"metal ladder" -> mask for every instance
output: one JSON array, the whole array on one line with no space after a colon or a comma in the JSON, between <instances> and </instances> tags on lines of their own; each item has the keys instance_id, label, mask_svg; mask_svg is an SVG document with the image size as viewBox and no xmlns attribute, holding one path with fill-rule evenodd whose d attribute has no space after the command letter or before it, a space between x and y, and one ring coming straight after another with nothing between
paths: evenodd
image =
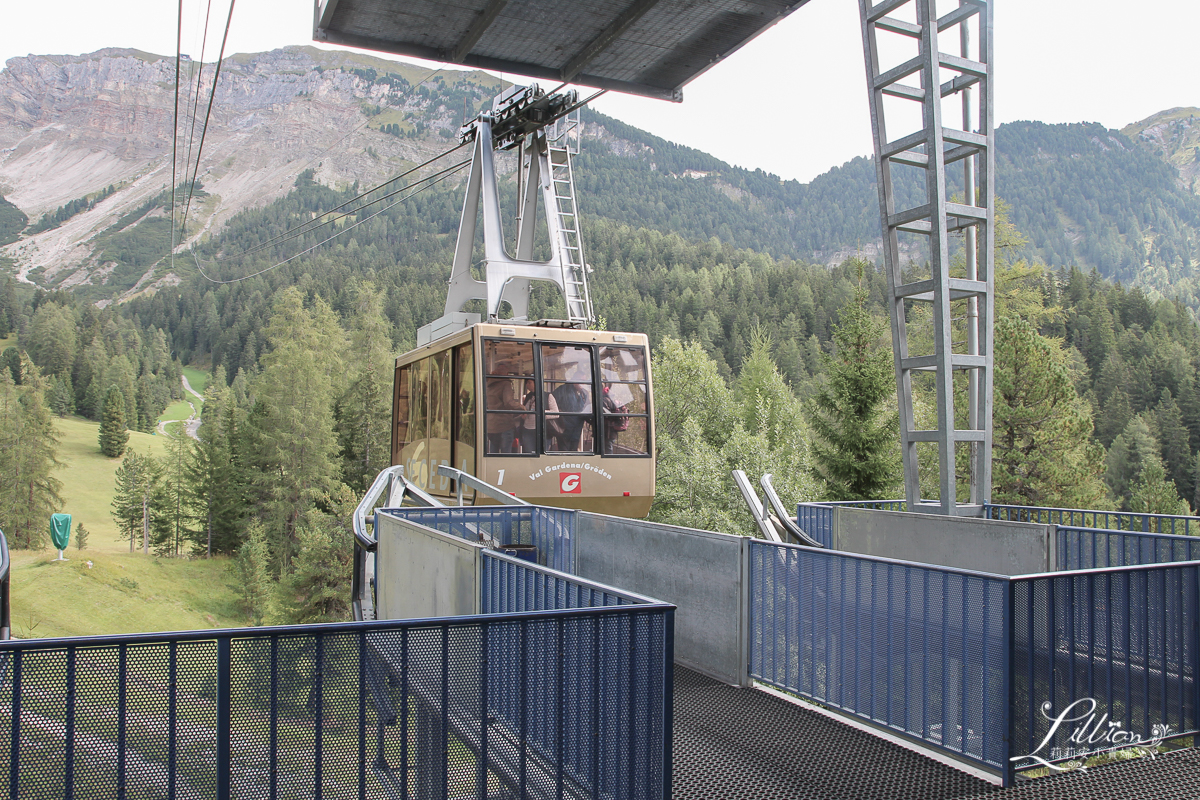
<instances>
[{"instance_id":1,"label":"metal ladder","mask_svg":"<svg viewBox=\"0 0 1200 800\"><path fill-rule=\"evenodd\" d=\"M556 122L547 138L553 197L561 235L561 239L557 244L559 250L568 321L586 326L594 323L594 314L587 283L587 272L579 226L571 157L573 152L578 153L579 130L578 111Z\"/></svg>"}]
</instances>

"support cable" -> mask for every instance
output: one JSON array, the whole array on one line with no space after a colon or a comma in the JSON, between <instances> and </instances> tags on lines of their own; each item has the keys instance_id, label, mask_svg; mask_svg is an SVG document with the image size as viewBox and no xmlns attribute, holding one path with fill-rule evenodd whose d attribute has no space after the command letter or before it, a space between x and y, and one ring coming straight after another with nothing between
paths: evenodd
<instances>
[{"instance_id":1,"label":"support cable","mask_svg":"<svg viewBox=\"0 0 1200 800\"><path fill-rule=\"evenodd\" d=\"M231 0L221 47L217 63L208 105L197 152L196 162L193 174L193 178L189 188L188 198L181 224L181 228L186 228L186 223L190 207L190 203L194 193L195 185L202 156L204 142L217 87L225 49L227 41L236 0Z\"/></svg>"},{"instance_id":2,"label":"support cable","mask_svg":"<svg viewBox=\"0 0 1200 800\"><path fill-rule=\"evenodd\" d=\"M379 216L391 208L444 181L470 164L470 160L466 160L433 175L429 176L409 185L405 189L411 188L424 181L430 181L425 185L379 210L375 213L346 227L342 230L302 251L280 262L248 275L233 279L225 280L212 277L205 273L194 250L192 252L198 272L208 281L218 284L234 284L261 275L283 266L363 224ZM393 196L405 190L401 189L389 196Z\"/></svg>"},{"instance_id":3,"label":"support cable","mask_svg":"<svg viewBox=\"0 0 1200 800\"><path fill-rule=\"evenodd\" d=\"M182 26L183 0L179 0L178 7L176 68L175 73L174 102L172 140L171 193L171 226L172 232L171 255L170 263L173 271L176 240L175 212L176 208L176 189L177 185L176 176L178 147L180 67L182 51Z\"/></svg>"},{"instance_id":4,"label":"support cable","mask_svg":"<svg viewBox=\"0 0 1200 800\"><path fill-rule=\"evenodd\" d=\"M199 62L199 68L196 73L196 85L192 100L192 106L189 130L187 152L185 162L190 170L192 150L194 142L195 126L198 115L198 103L201 92L204 58L206 52L207 34L210 17L212 0L208 0L202 37ZM189 88L191 83L189 75ZM187 175L185 170L185 180Z\"/></svg>"},{"instance_id":5,"label":"support cable","mask_svg":"<svg viewBox=\"0 0 1200 800\"><path fill-rule=\"evenodd\" d=\"M363 192L324 212L314 219L286 231L261 244L241 253L239 257L249 255L284 242L301 235L354 214L394 195L390 194L371 201L335 218L319 221L324 217L334 213L357 201L365 198L374 192L431 164L465 147L465 143L443 152ZM229 259L213 259L218 262Z\"/></svg>"}]
</instances>

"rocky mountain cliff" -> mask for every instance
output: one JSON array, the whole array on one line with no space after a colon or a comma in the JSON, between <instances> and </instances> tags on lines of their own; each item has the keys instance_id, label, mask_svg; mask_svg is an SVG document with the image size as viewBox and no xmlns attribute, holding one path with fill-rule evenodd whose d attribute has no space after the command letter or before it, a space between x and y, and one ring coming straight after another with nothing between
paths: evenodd
<instances>
[{"instance_id":1,"label":"rocky mountain cliff","mask_svg":"<svg viewBox=\"0 0 1200 800\"><path fill-rule=\"evenodd\" d=\"M1173 165L1178 170L1180 185L1200 195L1200 136L1200 108L1183 107L1161 112L1141 121L1125 127L1121 132L1142 147Z\"/></svg>"},{"instance_id":2,"label":"rocky mountain cliff","mask_svg":"<svg viewBox=\"0 0 1200 800\"><path fill-rule=\"evenodd\" d=\"M187 232L193 238L204 235L244 209L259 207L289 192L302 169L314 169L317 181L332 185L372 182L443 150L463 115L439 102L450 89L474 106L496 94L501 82L482 73L439 73L424 91L412 84L430 71L366 56L298 47L229 59L223 64L197 176L207 196L192 205ZM104 50L84 56L34 56L11 59L0 75L0 193L34 220L72 201L114 188L112 194L52 229L31 235L6 249L24 277L36 269L39 281L65 286L101 282L114 265L103 258L102 240L120 220L124 229L165 211L156 204L133 219L122 219L170 187L175 86L174 60L130 50ZM181 118L185 120L180 150L198 152L214 65L186 64L180 94ZM409 138L382 134L379 127L418 115L426 134ZM186 152L177 154L177 182L182 184Z\"/></svg>"}]
</instances>

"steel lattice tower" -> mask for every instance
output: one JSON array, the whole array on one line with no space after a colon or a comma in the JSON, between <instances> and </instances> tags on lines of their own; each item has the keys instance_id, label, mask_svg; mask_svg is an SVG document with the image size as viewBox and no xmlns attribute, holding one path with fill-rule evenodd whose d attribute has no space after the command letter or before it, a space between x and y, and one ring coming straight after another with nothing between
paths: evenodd
<instances>
[{"instance_id":1,"label":"steel lattice tower","mask_svg":"<svg viewBox=\"0 0 1200 800\"><path fill-rule=\"evenodd\" d=\"M938 18L935 0L859 0L880 202L884 263L887 275L907 508L916 511L921 498L917 447L923 443L937 444L938 498L920 509L948 514L975 515L990 498L993 364L994 137L991 88L992 0L959 0L952 10ZM908 104L920 106L918 130L890 139L884 111L901 120ZM914 382L936 395L936 428L926 414L914 414ZM897 176L924 180L923 200L897 198ZM953 197L947 186L948 169L961 170L962 185ZM904 50L898 61L889 57Z\"/></svg>"}]
</instances>

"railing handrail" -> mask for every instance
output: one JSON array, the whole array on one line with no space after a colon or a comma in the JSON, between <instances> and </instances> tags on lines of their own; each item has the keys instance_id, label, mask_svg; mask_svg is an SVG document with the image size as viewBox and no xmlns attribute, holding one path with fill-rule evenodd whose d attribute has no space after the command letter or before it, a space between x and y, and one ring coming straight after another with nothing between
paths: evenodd
<instances>
[{"instance_id":1,"label":"railing handrail","mask_svg":"<svg viewBox=\"0 0 1200 800\"><path fill-rule=\"evenodd\" d=\"M367 534L366 527L368 521L373 523L374 519L370 512L382 493L387 492L390 500L390 489L397 480L403 485L402 499L410 497L423 506L438 507L442 504L407 480L402 466L396 465L381 470L357 506L352 517L352 527L355 543L352 565L351 600L352 612L355 620L365 620L364 599L370 599L366 576L368 554L375 552L378 542L377 537ZM368 610L374 615L373 599Z\"/></svg>"},{"instance_id":2,"label":"railing handrail","mask_svg":"<svg viewBox=\"0 0 1200 800\"><path fill-rule=\"evenodd\" d=\"M1200 567L1200 560L1192 560L1190 561L1173 561L1142 564L1055 571L1051 572L1031 573L1011 576L1007 576L1010 581L1020 581L1049 578L1072 578L1083 575L1109 573L1145 571L1157 569L1179 567Z\"/></svg>"},{"instance_id":3,"label":"railing handrail","mask_svg":"<svg viewBox=\"0 0 1200 800\"><path fill-rule=\"evenodd\" d=\"M633 610L639 613L675 609L672 604L656 600L629 605L507 613L503 615L489 614L465 615L409 619L361 620L329 623L208 629L164 632L149 632L29 639L18 639L0 642L0 652L23 648L50 649L121 645L151 644L190 641L208 641L269 635L282 636L333 635L356 632L402 628L436 628L462 625L473 622L495 622L498 616L518 616L522 618L550 618L562 616L588 616L617 610L628 611Z\"/></svg>"},{"instance_id":4,"label":"railing handrail","mask_svg":"<svg viewBox=\"0 0 1200 800\"><path fill-rule=\"evenodd\" d=\"M739 469L733 469L731 474L764 540L774 542L781 542L782 540L763 503L757 496L745 472Z\"/></svg>"},{"instance_id":5,"label":"railing handrail","mask_svg":"<svg viewBox=\"0 0 1200 800\"><path fill-rule=\"evenodd\" d=\"M492 558L510 563L529 570L573 584L579 587L603 592L619 598L629 600L631 604L640 605L653 605L663 603L659 600L608 585L586 579L564 572L541 566L530 561L506 554L501 550L487 550L482 553L484 558ZM665 603L673 608L673 604Z\"/></svg>"},{"instance_id":6,"label":"railing handrail","mask_svg":"<svg viewBox=\"0 0 1200 800\"><path fill-rule=\"evenodd\" d=\"M1072 531L1136 536L1196 543L1200 537L1184 534L1161 533L1152 531L1146 531L1099 528L1084 526L1055 524L1058 531Z\"/></svg>"},{"instance_id":7,"label":"railing handrail","mask_svg":"<svg viewBox=\"0 0 1200 800\"><path fill-rule=\"evenodd\" d=\"M529 506L533 504L520 498L515 495L504 491L472 475L447 465L439 465L437 471L438 476L450 478L455 481L458 494L459 507L462 507L462 490L464 485L472 489L478 493L482 493L500 502L504 505L520 505Z\"/></svg>"},{"instance_id":8,"label":"railing handrail","mask_svg":"<svg viewBox=\"0 0 1200 800\"><path fill-rule=\"evenodd\" d=\"M1094 509L1085 509L1061 507L1025 506L1012 504L988 503L984 505L985 515L988 509L1009 509L1052 512L1085 515L1099 515L1135 518L1180 520L1186 522L1193 522L1200 525L1200 517L1189 515L1177 515L1146 512ZM1116 530L1114 529L1098 529L1102 530Z\"/></svg>"},{"instance_id":9,"label":"railing handrail","mask_svg":"<svg viewBox=\"0 0 1200 800\"><path fill-rule=\"evenodd\" d=\"M756 545L791 548L814 552L829 557L839 557L859 559L874 562L926 569L933 571L1007 581L1012 577L1001 574L955 567L857 553L821 547L814 547L790 543L774 542L758 539L752 539L751 544ZM1050 573L1054 574L1075 574L1073 573Z\"/></svg>"}]
</instances>

